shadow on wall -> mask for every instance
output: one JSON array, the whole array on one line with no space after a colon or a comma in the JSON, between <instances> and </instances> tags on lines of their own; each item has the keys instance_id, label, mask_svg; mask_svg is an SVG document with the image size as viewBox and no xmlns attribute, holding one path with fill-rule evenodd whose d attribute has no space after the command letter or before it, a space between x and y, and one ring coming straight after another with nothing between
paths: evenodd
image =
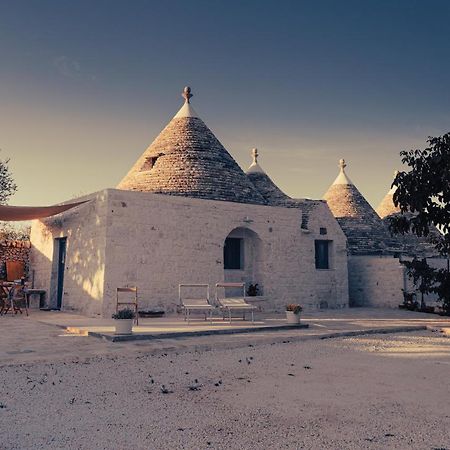
<instances>
[{"instance_id":1,"label":"shadow on wall","mask_svg":"<svg viewBox=\"0 0 450 450\"><path fill-rule=\"evenodd\" d=\"M97 233L101 221L93 203L81 206L73 211L34 223L32 229L32 268L36 273L35 286L47 290L48 294L48 306L55 309L58 304L58 288L62 287L61 292L62 296L61 309L66 311L70 310L89 315L101 315L102 311L104 284L105 239ZM57 243L61 238L67 238L67 244L65 258L61 261ZM64 267L62 281L58 270L61 263ZM83 220L81 213L89 213L88 220ZM59 285L63 280L63 286Z\"/></svg>"}]
</instances>

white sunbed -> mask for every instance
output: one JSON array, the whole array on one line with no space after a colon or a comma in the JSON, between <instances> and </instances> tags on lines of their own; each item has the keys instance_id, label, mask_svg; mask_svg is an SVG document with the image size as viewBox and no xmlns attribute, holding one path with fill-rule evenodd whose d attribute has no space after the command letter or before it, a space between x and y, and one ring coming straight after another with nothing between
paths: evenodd
<instances>
[{"instance_id":1,"label":"white sunbed","mask_svg":"<svg viewBox=\"0 0 450 450\"><path fill-rule=\"evenodd\" d=\"M243 312L243 318L245 321L245 314L247 311L251 311L252 325L254 322L254 311L257 307L248 303L247 304L245 293L245 283L216 283L215 298L216 302L219 306L222 311L223 312L227 311L228 313L230 324L232 321L232 311L239 311ZM242 288L243 292L243 296L225 297L225 288ZM219 289L223 288L224 292L224 296L222 298L219 294Z\"/></svg>"},{"instance_id":2,"label":"white sunbed","mask_svg":"<svg viewBox=\"0 0 450 450\"><path fill-rule=\"evenodd\" d=\"M205 320L207 320L207 314L209 311L209 319L212 324L212 313L214 309L214 306L210 304L209 284L193 284L179 284L179 301L180 305L184 312L184 320L190 323L190 315L191 311L198 312L203 312L205 315ZM183 292L184 288L205 288L205 296L193 298L184 297Z\"/></svg>"}]
</instances>

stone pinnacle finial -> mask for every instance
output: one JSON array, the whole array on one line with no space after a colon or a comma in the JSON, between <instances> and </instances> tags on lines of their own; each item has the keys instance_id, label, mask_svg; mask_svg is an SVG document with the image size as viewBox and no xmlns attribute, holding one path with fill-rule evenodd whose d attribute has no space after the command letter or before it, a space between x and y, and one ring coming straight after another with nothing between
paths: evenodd
<instances>
[{"instance_id":1,"label":"stone pinnacle finial","mask_svg":"<svg viewBox=\"0 0 450 450\"><path fill-rule=\"evenodd\" d=\"M343 170L344 172L344 170L347 165L345 161L345 159L340 159L339 162L339 166L342 172Z\"/></svg>"},{"instance_id":2,"label":"stone pinnacle finial","mask_svg":"<svg viewBox=\"0 0 450 450\"><path fill-rule=\"evenodd\" d=\"M190 98L194 95L192 94L191 93L191 88L189 86L185 86L182 95L184 99L185 97L186 103L190 103Z\"/></svg>"},{"instance_id":3,"label":"stone pinnacle finial","mask_svg":"<svg viewBox=\"0 0 450 450\"><path fill-rule=\"evenodd\" d=\"M395 170L394 173L394 180L396 178L399 173L399 170Z\"/></svg>"},{"instance_id":4,"label":"stone pinnacle finial","mask_svg":"<svg viewBox=\"0 0 450 450\"><path fill-rule=\"evenodd\" d=\"M259 162L257 161L259 154L257 148L253 148L252 150L253 164L257 164Z\"/></svg>"}]
</instances>

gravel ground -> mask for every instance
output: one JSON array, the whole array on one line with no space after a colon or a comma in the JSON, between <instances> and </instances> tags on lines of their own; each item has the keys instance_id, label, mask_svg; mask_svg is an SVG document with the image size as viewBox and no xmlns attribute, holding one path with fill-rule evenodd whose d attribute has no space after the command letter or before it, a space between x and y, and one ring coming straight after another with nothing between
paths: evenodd
<instances>
[{"instance_id":1,"label":"gravel ground","mask_svg":"<svg viewBox=\"0 0 450 450\"><path fill-rule=\"evenodd\" d=\"M199 353L170 354L159 356L130 356L96 357L87 360L0 366L0 449L319 449L450 449L450 340L435 333L423 332L253 346L238 349Z\"/></svg>"}]
</instances>

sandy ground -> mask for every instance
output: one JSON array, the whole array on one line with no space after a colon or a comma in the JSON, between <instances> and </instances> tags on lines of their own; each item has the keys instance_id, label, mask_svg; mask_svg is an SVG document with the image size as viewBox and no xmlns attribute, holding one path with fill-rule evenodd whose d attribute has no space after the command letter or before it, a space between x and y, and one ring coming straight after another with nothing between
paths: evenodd
<instances>
[{"instance_id":1,"label":"sandy ground","mask_svg":"<svg viewBox=\"0 0 450 450\"><path fill-rule=\"evenodd\" d=\"M0 448L5 449L378 449L450 449L450 339L431 332L346 338L281 344L250 346L239 349L194 353L168 354L164 356L129 355L99 356L82 361L41 362L0 367Z\"/></svg>"}]
</instances>

